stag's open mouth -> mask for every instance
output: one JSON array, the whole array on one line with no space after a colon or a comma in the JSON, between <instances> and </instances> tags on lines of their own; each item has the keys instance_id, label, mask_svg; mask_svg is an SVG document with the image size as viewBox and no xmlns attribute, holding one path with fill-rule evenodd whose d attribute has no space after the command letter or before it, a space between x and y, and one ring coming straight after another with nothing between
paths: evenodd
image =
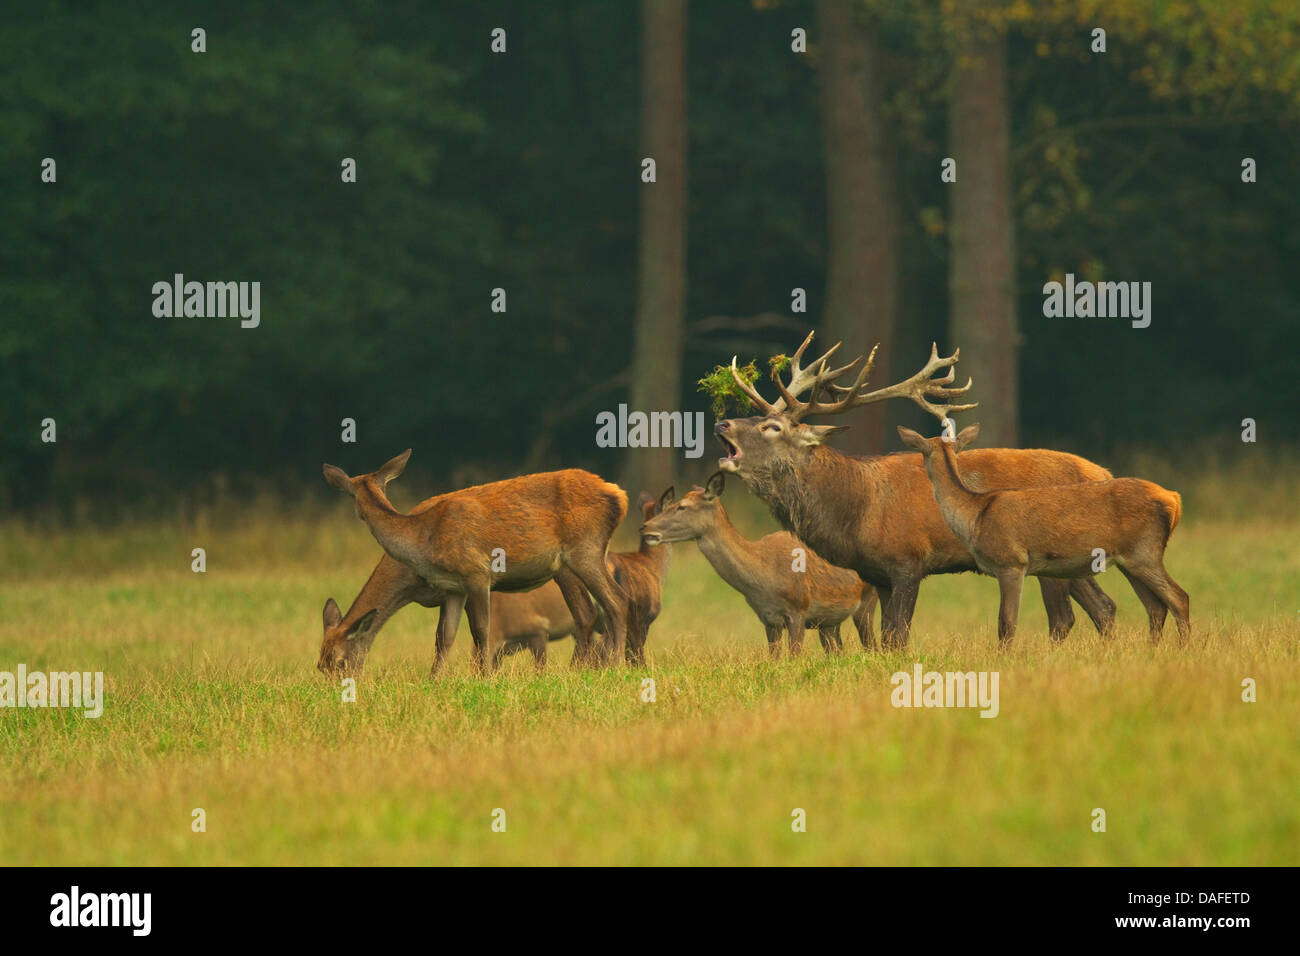
<instances>
[{"instance_id":1,"label":"stag's open mouth","mask_svg":"<svg viewBox=\"0 0 1300 956\"><path fill-rule=\"evenodd\" d=\"M737 445L721 434L717 434L717 437L727 452L726 456L718 459L719 468L725 471L735 472L739 470L742 453Z\"/></svg>"}]
</instances>

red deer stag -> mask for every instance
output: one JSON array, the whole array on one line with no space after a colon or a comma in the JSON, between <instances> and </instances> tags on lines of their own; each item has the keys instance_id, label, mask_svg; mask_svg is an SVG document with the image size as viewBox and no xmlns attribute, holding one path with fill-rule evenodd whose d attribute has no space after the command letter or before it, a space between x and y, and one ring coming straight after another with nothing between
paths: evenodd
<instances>
[{"instance_id":1,"label":"red deer stag","mask_svg":"<svg viewBox=\"0 0 1300 956\"><path fill-rule=\"evenodd\" d=\"M951 388L957 354L941 359L934 345L927 365L906 381L870 392L864 388L876 354L874 349L850 386L835 385L833 381L853 369L861 358L835 370L827 366L839 343L806 368L801 365L802 355L814 336L810 333L791 360L791 383L784 385L775 367L771 375L782 397L770 404L740 374L733 358L731 370L737 385L762 415L718 421L714 430L728 454L718 462L722 470L738 474L769 507L775 517L832 564L851 569L877 589L882 605L882 641L886 647L905 647L921 579L929 575L977 570L975 560L945 523L937 507L919 454L900 454L862 458L845 455L822 443L842 426L804 424L802 418L813 415L831 415L896 397L907 397L931 412L971 408L930 403L963 395L970 385ZM1067 484L1111 479L1110 471L1077 456L1048 450L976 449L965 452L967 484L975 490ZM1075 621L1068 598L1073 595L1102 633L1111 632L1115 604L1092 579L1065 582L1039 578L1053 640L1063 640ZM931 377L946 367L947 376Z\"/></svg>"},{"instance_id":2,"label":"red deer stag","mask_svg":"<svg viewBox=\"0 0 1300 956\"><path fill-rule=\"evenodd\" d=\"M765 628L771 657L779 657L781 633L786 630L791 656L800 654L805 627L816 627L827 654L842 648L838 630L843 621L852 616L864 646L870 646L871 618L877 600L875 591L851 571L829 565L789 532L772 533L755 542L744 538L731 524L721 501L726 476L716 472L702 489L697 488L642 526L643 540L653 544L693 540L721 578L743 595ZM803 549L804 571L794 570L797 550Z\"/></svg>"},{"instance_id":3,"label":"red deer stag","mask_svg":"<svg viewBox=\"0 0 1300 956\"><path fill-rule=\"evenodd\" d=\"M605 619L612 661L622 661L626 645L626 601L604 563L610 536L626 512L626 495L617 487L588 472L575 469L529 475L460 490L431 498L424 510L403 515L393 507L384 490L387 483L400 475L410 455L409 449L372 473L352 478L334 465L323 465L324 476L332 486L354 497L357 512L386 553L415 572L427 585L445 593L437 640L449 648L463 608L467 614L474 643L473 658L480 671L488 671L496 660L490 625L490 591L528 591L558 576L564 569L570 570L595 599Z\"/></svg>"},{"instance_id":4,"label":"red deer stag","mask_svg":"<svg viewBox=\"0 0 1300 956\"><path fill-rule=\"evenodd\" d=\"M1114 563L1130 582L1149 615L1151 642L1158 642L1168 610L1174 615L1182 642L1190 633L1189 596L1167 573L1162 560L1169 539L1181 516L1181 496L1152 482L1130 477L1065 486L975 492L963 481L964 463L959 465L955 441L942 437L926 439L911 429L898 428L904 444L922 453L938 507L950 529L972 553L979 570L998 579L1001 597L998 632L1001 645L1011 644L1016 628L1024 575L1076 579L1092 576L1097 558ZM979 429L978 423L962 431L972 440Z\"/></svg>"}]
</instances>

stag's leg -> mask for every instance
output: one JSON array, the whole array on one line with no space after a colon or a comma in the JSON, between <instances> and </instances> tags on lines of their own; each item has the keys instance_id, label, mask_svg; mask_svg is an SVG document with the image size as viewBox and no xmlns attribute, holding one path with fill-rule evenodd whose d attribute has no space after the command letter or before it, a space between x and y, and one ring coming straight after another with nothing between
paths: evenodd
<instances>
[{"instance_id":1,"label":"stag's leg","mask_svg":"<svg viewBox=\"0 0 1300 956\"><path fill-rule=\"evenodd\" d=\"M1102 637L1109 638L1113 636L1115 622L1116 608L1115 602L1105 592L1095 578L1090 576L1086 578L1072 579L1069 583L1069 591L1074 600L1083 608Z\"/></svg>"},{"instance_id":2,"label":"stag's leg","mask_svg":"<svg viewBox=\"0 0 1300 956\"><path fill-rule=\"evenodd\" d=\"M605 626L604 659L607 664L617 664L623 661L626 649L627 601L621 590L615 582L606 565L603 553L575 555L568 559L568 565L591 593L603 612Z\"/></svg>"},{"instance_id":3,"label":"stag's leg","mask_svg":"<svg viewBox=\"0 0 1300 956\"><path fill-rule=\"evenodd\" d=\"M593 650L593 634L596 624L596 611L586 590L577 576L567 568L562 568L556 575L554 579L560 589L574 622L574 653L571 662L574 666L587 663L591 659Z\"/></svg>"},{"instance_id":4,"label":"stag's leg","mask_svg":"<svg viewBox=\"0 0 1300 956\"><path fill-rule=\"evenodd\" d=\"M1025 573L1025 567L1001 568L997 574L1001 595L998 632L1000 648L1006 649L1013 641L1017 625L1019 608Z\"/></svg>"},{"instance_id":5,"label":"stag's leg","mask_svg":"<svg viewBox=\"0 0 1300 956\"><path fill-rule=\"evenodd\" d=\"M453 645L461 614L466 601L465 595L448 593L440 609L436 635L435 661L430 672L430 678L436 677L442 669Z\"/></svg>"},{"instance_id":6,"label":"stag's leg","mask_svg":"<svg viewBox=\"0 0 1300 956\"><path fill-rule=\"evenodd\" d=\"M768 645L769 658L774 661L780 658L781 643L781 639L783 635L783 625L777 624L771 624L764 622L765 631Z\"/></svg>"},{"instance_id":7,"label":"stag's leg","mask_svg":"<svg viewBox=\"0 0 1300 956\"><path fill-rule=\"evenodd\" d=\"M1038 579L1048 619L1050 637L1053 642L1060 642L1064 640L1075 623L1075 619L1070 603L1068 582L1062 580L1039 577Z\"/></svg>"},{"instance_id":8,"label":"stag's leg","mask_svg":"<svg viewBox=\"0 0 1300 956\"><path fill-rule=\"evenodd\" d=\"M485 583L471 585L466 601L466 611L474 643L473 658L475 669L481 674L491 673L495 666L495 648L492 641L493 636L490 631L490 587Z\"/></svg>"},{"instance_id":9,"label":"stag's leg","mask_svg":"<svg viewBox=\"0 0 1300 956\"><path fill-rule=\"evenodd\" d=\"M797 657L801 654L805 628L805 623L801 615L787 616L786 625L788 637L789 650L791 657Z\"/></svg>"},{"instance_id":10,"label":"stag's leg","mask_svg":"<svg viewBox=\"0 0 1300 956\"><path fill-rule=\"evenodd\" d=\"M893 580L882 618L882 642L887 648L904 650L908 644L911 623L919 590L920 577Z\"/></svg>"},{"instance_id":11,"label":"stag's leg","mask_svg":"<svg viewBox=\"0 0 1300 956\"><path fill-rule=\"evenodd\" d=\"M875 640L873 630L873 618L878 601L877 589L870 585L866 585L863 590L861 603L853 616L854 624L859 634L860 641L864 649L875 650Z\"/></svg>"}]
</instances>

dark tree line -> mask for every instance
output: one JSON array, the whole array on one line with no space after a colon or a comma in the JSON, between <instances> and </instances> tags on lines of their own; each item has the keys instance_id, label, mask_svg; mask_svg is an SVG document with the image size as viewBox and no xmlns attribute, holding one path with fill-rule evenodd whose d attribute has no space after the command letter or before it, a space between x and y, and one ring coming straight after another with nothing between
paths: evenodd
<instances>
[{"instance_id":1,"label":"dark tree line","mask_svg":"<svg viewBox=\"0 0 1300 956\"><path fill-rule=\"evenodd\" d=\"M1001 3L599 3L549 4L316 4L309 13L237 2L197 15L164 3L89 3L3 13L0 162L7 194L0 222L0 496L8 510L84 501L145 502L180 488L297 493L316 482L320 460L340 458L341 420L356 419L358 441L341 455L360 470L413 445L413 464L441 487L572 463L651 485L708 463L594 447L594 414L619 404L707 411L694 380L738 352L744 361L792 349L811 326L852 354L883 342L875 379L907 374L934 340L963 347L962 373L975 375L985 435L1099 455L1120 444L1177 445L1234 434L1249 415L1276 441L1286 424L1266 415L1263 383L1296 372L1296 153L1297 13L1283 2L1193 3L1191 15L1136 2L1098 4L1106 52L1066 5ZM1146 330L1116 320L1043 318L1042 284L1065 275L1153 283L1154 320ZM178 272L199 280L260 280L263 320L256 331L222 319L155 319L150 287ZM916 423L908 408L854 420L846 448L892 448L885 416ZM654 152L658 182L641 183L641 159ZM207 30L207 53L190 52L193 27ZM357 183L340 182L343 158L357 159ZM490 52L492 28L506 29L507 52ZM43 158L57 160L57 182L41 182ZM807 313L791 312L794 287L806 289ZM57 444L41 442L44 419L57 421ZM956 159L956 183L940 181L944 158ZM506 290L506 312L492 312L492 289ZM1256 163L1258 182L1241 181L1245 157ZM807 52L792 51L793 30L806 30Z\"/></svg>"}]
</instances>

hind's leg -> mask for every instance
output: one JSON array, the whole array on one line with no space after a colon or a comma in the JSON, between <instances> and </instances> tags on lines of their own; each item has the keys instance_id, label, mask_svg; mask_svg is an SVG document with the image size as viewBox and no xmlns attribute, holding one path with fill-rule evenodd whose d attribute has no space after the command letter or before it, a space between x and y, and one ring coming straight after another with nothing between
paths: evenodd
<instances>
[{"instance_id":1,"label":"hind's leg","mask_svg":"<svg viewBox=\"0 0 1300 956\"><path fill-rule=\"evenodd\" d=\"M1165 607L1173 614L1179 633L1180 643L1185 643L1190 635L1190 603L1189 596L1171 577L1160 561L1156 561L1154 565L1132 570L1156 595Z\"/></svg>"},{"instance_id":2,"label":"hind's leg","mask_svg":"<svg viewBox=\"0 0 1300 956\"><path fill-rule=\"evenodd\" d=\"M1113 637L1116 607L1115 603L1101 587L1095 577L1070 580L1069 585L1070 596L1083 608L1102 637Z\"/></svg>"},{"instance_id":3,"label":"hind's leg","mask_svg":"<svg viewBox=\"0 0 1300 956\"><path fill-rule=\"evenodd\" d=\"M560 589L574 622L574 652L571 662L574 666L586 663L592 659L594 646L594 633L597 615L587 591L578 577L567 568L562 568L556 575L554 579Z\"/></svg>"},{"instance_id":4,"label":"hind's leg","mask_svg":"<svg viewBox=\"0 0 1300 956\"><path fill-rule=\"evenodd\" d=\"M573 555L566 562L595 599L603 613L605 628L603 655L605 662L617 665L624 660L627 643L627 601L622 591L615 582L606 565L603 554L589 555Z\"/></svg>"},{"instance_id":5,"label":"hind's leg","mask_svg":"<svg viewBox=\"0 0 1300 956\"><path fill-rule=\"evenodd\" d=\"M1121 571L1132 586L1148 615L1150 640L1154 644L1159 642L1167 613L1167 607L1159 597L1132 569L1120 566Z\"/></svg>"},{"instance_id":6,"label":"hind's leg","mask_svg":"<svg viewBox=\"0 0 1300 956\"><path fill-rule=\"evenodd\" d=\"M1054 642L1060 642L1064 640L1076 622L1070 602L1069 581L1039 577L1039 583L1043 601L1048 617L1050 638Z\"/></svg>"}]
</instances>

